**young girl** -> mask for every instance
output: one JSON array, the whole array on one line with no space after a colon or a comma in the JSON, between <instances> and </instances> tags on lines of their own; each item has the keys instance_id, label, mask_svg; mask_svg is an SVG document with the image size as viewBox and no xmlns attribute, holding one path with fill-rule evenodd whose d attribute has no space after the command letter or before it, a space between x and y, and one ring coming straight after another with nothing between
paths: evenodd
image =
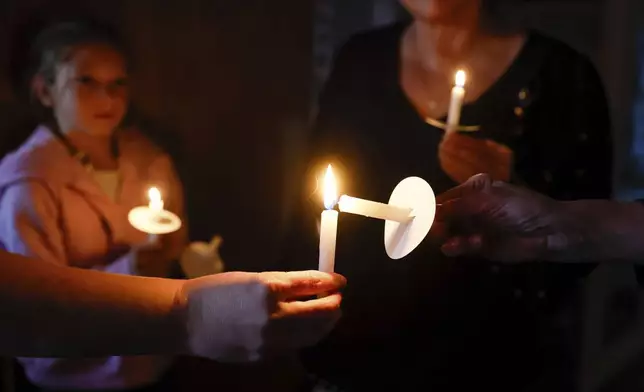
<instances>
[{"instance_id":1,"label":"young girl","mask_svg":"<svg viewBox=\"0 0 644 392\"><path fill-rule=\"evenodd\" d=\"M150 245L145 234L132 227L127 218L130 208L148 203L147 194L151 186L159 189L167 209L183 217L182 187L173 167L171 159L135 129L119 127L129 106L128 69L123 47L114 33L104 26L85 22L55 23L42 30L32 45L33 71L29 78L32 97L46 116L28 140L0 163L0 240L8 251L33 257L44 262L121 274L166 277L186 242L186 231L182 230L162 237ZM139 356L68 360L48 359L21 359L28 378L44 390L127 390L160 387L163 375L170 363L170 358Z\"/></svg>"}]
</instances>

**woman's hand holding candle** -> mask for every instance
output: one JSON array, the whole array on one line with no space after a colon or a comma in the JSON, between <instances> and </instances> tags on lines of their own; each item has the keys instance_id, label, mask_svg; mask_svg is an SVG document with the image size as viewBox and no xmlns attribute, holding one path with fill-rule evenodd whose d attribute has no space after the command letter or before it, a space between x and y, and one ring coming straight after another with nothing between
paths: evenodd
<instances>
[{"instance_id":1,"label":"woman's hand holding candle","mask_svg":"<svg viewBox=\"0 0 644 392\"><path fill-rule=\"evenodd\" d=\"M148 205L134 208L128 216L130 223L139 230L148 233L147 241L140 244L136 244L126 251L132 263L133 273L138 275L156 277L168 277L171 272L176 258L170 254L168 245L166 240L170 237L163 237L155 234L160 227L171 225L172 231L162 230L160 232L170 233L179 229L181 225L180 219L175 215L165 210L163 198L158 188L152 187L147 191L148 201Z\"/></svg>"},{"instance_id":2,"label":"woman's hand holding candle","mask_svg":"<svg viewBox=\"0 0 644 392\"><path fill-rule=\"evenodd\" d=\"M458 133L457 130L460 124L461 112L464 101L465 91L466 75L464 71L460 70L455 73L455 83L452 89L446 129L443 139L439 147L439 160L442 168L452 179L458 183L464 182L474 175L480 173L489 173L494 180L508 181L510 177L513 156L513 152L507 147L487 139L478 139Z\"/></svg>"},{"instance_id":3,"label":"woman's hand holding candle","mask_svg":"<svg viewBox=\"0 0 644 392\"><path fill-rule=\"evenodd\" d=\"M254 361L275 355L294 352L302 348L315 345L333 328L340 315L341 296L338 291L347 283L342 276L315 271L298 271L294 272L271 272L259 273L229 272L186 281L177 296L178 312L182 320L178 325L185 325L187 340L183 352L225 362L239 362ZM322 298L307 300L301 298L329 293Z\"/></svg>"},{"instance_id":4,"label":"woman's hand holding candle","mask_svg":"<svg viewBox=\"0 0 644 392\"><path fill-rule=\"evenodd\" d=\"M462 183L466 181L471 177L479 173L487 173L491 176L493 180L505 181L509 181L513 159L513 153L511 149L505 146L488 139L478 139L462 134L455 132L447 132L439 146L439 161L443 170L457 183Z\"/></svg>"}]
</instances>

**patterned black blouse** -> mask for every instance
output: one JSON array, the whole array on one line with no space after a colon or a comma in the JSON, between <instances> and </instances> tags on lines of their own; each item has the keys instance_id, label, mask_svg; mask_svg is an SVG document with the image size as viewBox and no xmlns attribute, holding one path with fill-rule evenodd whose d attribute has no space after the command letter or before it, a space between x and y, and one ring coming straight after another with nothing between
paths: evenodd
<instances>
[{"instance_id":1,"label":"patterned black blouse","mask_svg":"<svg viewBox=\"0 0 644 392\"><path fill-rule=\"evenodd\" d=\"M576 340L564 333L571 330L570 320L554 317L567 304L580 281L595 267L589 264L545 264L500 265L477 259L446 259L428 239L407 258L395 261L387 258L383 244L383 222L340 214L335 270L348 278L341 323L327 340L303 355L310 370L336 384L354 389L390 390L456 390L474 386L519 391L541 379L554 391L554 383L564 382L561 373L571 372L569 355ZM611 141L608 109L600 78L589 60L562 43L534 32L508 71L476 101L463 107L461 124L482 126L476 137L492 139L511 147L515 154L514 181L558 199L607 198L611 192ZM407 176L419 176L427 180L437 194L456 185L441 169L436 153L443 133L422 119L407 99L399 83L400 39L407 25L399 24L352 37L337 55L335 65L320 100L319 112L310 144L311 165L332 162L344 173L342 191L354 196L386 202L397 183ZM305 201L306 221L291 244L302 247L299 260L316 260L315 217L319 217L321 206L318 194ZM316 268L315 264L296 263L291 268Z\"/></svg>"}]
</instances>

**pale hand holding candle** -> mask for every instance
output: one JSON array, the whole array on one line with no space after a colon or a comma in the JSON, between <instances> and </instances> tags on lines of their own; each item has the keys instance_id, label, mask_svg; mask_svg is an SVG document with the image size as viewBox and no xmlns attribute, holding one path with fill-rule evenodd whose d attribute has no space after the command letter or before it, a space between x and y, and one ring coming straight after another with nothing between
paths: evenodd
<instances>
[{"instance_id":1,"label":"pale hand holding candle","mask_svg":"<svg viewBox=\"0 0 644 392\"><path fill-rule=\"evenodd\" d=\"M451 97L447 120L447 126L446 131L449 132L456 130L460 123L461 111L465 94L464 86L466 81L466 73L462 70L456 71L455 80L455 84L451 91Z\"/></svg>"},{"instance_id":2,"label":"pale hand holding candle","mask_svg":"<svg viewBox=\"0 0 644 392\"><path fill-rule=\"evenodd\" d=\"M128 217L129 222L137 229L150 235L148 241L153 243L156 242L157 236L161 234L168 234L179 230L182 224L181 219L173 213L164 209L164 203L159 190L154 187L148 191L149 201L148 206L142 206L136 207L129 212Z\"/></svg>"},{"instance_id":3,"label":"pale hand holding candle","mask_svg":"<svg viewBox=\"0 0 644 392\"><path fill-rule=\"evenodd\" d=\"M335 254L337 234L338 216L338 212L332 209L336 205L337 195L337 185L332 170L331 165L329 165L325 174L323 187L324 197L324 202L325 210L321 213L320 228L319 257L319 270L328 273L334 272Z\"/></svg>"}]
</instances>

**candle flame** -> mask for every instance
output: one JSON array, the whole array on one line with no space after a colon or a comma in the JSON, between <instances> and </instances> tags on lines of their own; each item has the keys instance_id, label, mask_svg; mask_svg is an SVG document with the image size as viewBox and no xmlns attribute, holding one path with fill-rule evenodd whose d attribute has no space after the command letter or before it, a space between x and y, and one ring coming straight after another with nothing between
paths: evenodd
<instances>
[{"instance_id":1,"label":"candle flame","mask_svg":"<svg viewBox=\"0 0 644 392\"><path fill-rule=\"evenodd\" d=\"M151 187L148 192L149 202L149 208L156 211L160 211L163 210L163 202L160 191L155 187Z\"/></svg>"},{"instance_id":2,"label":"candle flame","mask_svg":"<svg viewBox=\"0 0 644 392\"><path fill-rule=\"evenodd\" d=\"M324 188L324 205L326 209L332 209L337 201L337 185L335 177L332 170L332 166L329 164L326 171L323 184Z\"/></svg>"},{"instance_id":3,"label":"candle flame","mask_svg":"<svg viewBox=\"0 0 644 392\"><path fill-rule=\"evenodd\" d=\"M455 85L459 87L464 87L464 86L466 82L466 75L465 71L461 70L459 70L456 72L455 79Z\"/></svg>"}]
</instances>

